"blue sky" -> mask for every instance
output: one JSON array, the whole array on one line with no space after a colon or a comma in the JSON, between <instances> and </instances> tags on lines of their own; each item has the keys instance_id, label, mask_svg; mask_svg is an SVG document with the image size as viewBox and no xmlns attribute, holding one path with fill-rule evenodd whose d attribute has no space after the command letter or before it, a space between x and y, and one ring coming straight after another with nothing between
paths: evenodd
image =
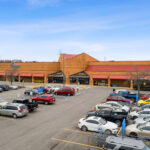
<instances>
[{"instance_id":1,"label":"blue sky","mask_svg":"<svg viewBox=\"0 0 150 150\"><path fill-rule=\"evenodd\" d=\"M0 59L21 59L25 61L33 60L40 61L57 61L60 53L78 54L84 52L100 60L150 60L150 0L0 0Z\"/></svg>"}]
</instances>

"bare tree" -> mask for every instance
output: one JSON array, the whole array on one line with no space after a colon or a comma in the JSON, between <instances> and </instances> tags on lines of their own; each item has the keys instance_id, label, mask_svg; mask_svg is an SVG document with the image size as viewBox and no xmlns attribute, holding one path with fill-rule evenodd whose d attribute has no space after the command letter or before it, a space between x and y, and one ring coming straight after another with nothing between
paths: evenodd
<instances>
[{"instance_id":1,"label":"bare tree","mask_svg":"<svg viewBox=\"0 0 150 150\"><path fill-rule=\"evenodd\" d=\"M129 77L130 82L131 80L135 83L133 84L137 86L138 94L139 96L140 94L141 86L143 82L143 78L144 79L149 76L150 76L150 70L145 70L141 71L137 66L133 66L134 70L133 72L128 72L127 74Z\"/></svg>"},{"instance_id":2,"label":"bare tree","mask_svg":"<svg viewBox=\"0 0 150 150\"><path fill-rule=\"evenodd\" d=\"M16 65L15 66L13 61L10 66L10 69L7 69L6 72L6 76L11 83L12 84L16 77L15 78L15 74L19 73L18 72L18 68L21 66Z\"/></svg>"}]
</instances>

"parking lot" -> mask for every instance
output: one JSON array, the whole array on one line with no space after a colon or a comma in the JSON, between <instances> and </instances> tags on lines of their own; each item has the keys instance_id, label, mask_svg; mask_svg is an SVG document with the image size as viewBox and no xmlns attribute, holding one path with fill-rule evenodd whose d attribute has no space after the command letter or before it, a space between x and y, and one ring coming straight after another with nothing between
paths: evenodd
<instances>
[{"instance_id":1,"label":"parking lot","mask_svg":"<svg viewBox=\"0 0 150 150\"><path fill-rule=\"evenodd\" d=\"M6 117L0 116L0 148L4 150L19 150L17 149L26 150L34 150L32 149L41 150L77 150L81 149L83 150L87 150L87 148L96 149L102 149L102 147L98 147L92 144L91 136L96 134L92 132L84 132L78 129L77 124L80 118L85 117L86 113L90 110L92 110L95 105L102 102L106 102L106 97L112 92L112 88L105 88L83 87L77 92L75 96L56 96L56 103L49 105L39 104L39 108L35 111L28 114L28 116L22 118L14 119L10 117ZM8 91L6 92L0 93L0 98L1 98L9 102L18 97L21 98L25 97L23 92L27 89L32 87L28 87L15 90ZM30 98L27 95L26 98Z\"/></svg>"},{"instance_id":2,"label":"parking lot","mask_svg":"<svg viewBox=\"0 0 150 150\"><path fill-rule=\"evenodd\" d=\"M31 113L27 116L22 118L14 119L10 117L6 117L0 116L0 145L1 149L10 150L15 150L19 149L24 150L34 150L32 149L41 150L47 150L54 149L52 150L69 149L87 149L88 145L88 133L84 133L80 131L77 127L77 123L80 118L85 116L86 112L87 112L93 108L95 104L105 101L105 97L110 93L112 89L92 88L84 88L78 92L75 96L56 96L56 103L51 105L46 105L40 104L38 109L34 112ZM1 98L9 102L18 97L23 97L24 90L28 88L23 88L21 89L8 91L6 92L0 93Z\"/></svg>"}]
</instances>

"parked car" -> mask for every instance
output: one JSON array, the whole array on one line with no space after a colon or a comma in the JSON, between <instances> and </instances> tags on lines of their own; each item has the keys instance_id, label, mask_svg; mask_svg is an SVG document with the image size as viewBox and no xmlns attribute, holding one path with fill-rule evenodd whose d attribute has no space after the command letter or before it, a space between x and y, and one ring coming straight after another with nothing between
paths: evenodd
<instances>
[{"instance_id":1,"label":"parked car","mask_svg":"<svg viewBox=\"0 0 150 150\"><path fill-rule=\"evenodd\" d=\"M140 100L137 102L138 106L141 106L146 104L150 104L150 98L149 98L145 100Z\"/></svg>"},{"instance_id":2,"label":"parked car","mask_svg":"<svg viewBox=\"0 0 150 150\"><path fill-rule=\"evenodd\" d=\"M64 88L60 88L59 90L54 91L54 94L57 95L65 95L70 96L75 95L75 89L74 88L66 87L62 87Z\"/></svg>"},{"instance_id":3,"label":"parked car","mask_svg":"<svg viewBox=\"0 0 150 150\"><path fill-rule=\"evenodd\" d=\"M99 110L105 108L112 108L117 111L121 111L128 112L130 108L129 107L119 103L115 101L107 101L109 102L99 104L94 107L95 112L97 110Z\"/></svg>"},{"instance_id":4,"label":"parked car","mask_svg":"<svg viewBox=\"0 0 150 150\"><path fill-rule=\"evenodd\" d=\"M139 107L139 106L134 107L133 106L131 110L134 111L138 111L146 109L150 109L150 104L146 104L144 105Z\"/></svg>"},{"instance_id":5,"label":"parked car","mask_svg":"<svg viewBox=\"0 0 150 150\"><path fill-rule=\"evenodd\" d=\"M135 139L129 137L113 136L108 136L106 139L105 144L105 148L103 149L108 150L150 150L150 148L147 147L143 142L143 141Z\"/></svg>"},{"instance_id":6,"label":"parked car","mask_svg":"<svg viewBox=\"0 0 150 150\"><path fill-rule=\"evenodd\" d=\"M109 96L106 100L107 101L111 101L124 102L133 103L133 101L129 99L127 99L124 97L117 95L113 96Z\"/></svg>"},{"instance_id":7,"label":"parked car","mask_svg":"<svg viewBox=\"0 0 150 150\"><path fill-rule=\"evenodd\" d=\"M37 107L38 109L38 103L34 102L34 103L29 101L29 99L16 99L12 101L14 102L12 103L17 103L26 105L29 111L29 112L34 111Z\"/></svg>"},{"instance_id":8,"label":"parked car","mask_svg":"<svg viewBox=\"0 0 150 150\"><path fill-rule=\"evenodd\" d=\"M60 89L60 87L52 85L46 85L45 88L50 89L54 92L55 91Z\"/></svg>"},{"instance_id":9,"label":"parked car","mask_svg":"<svg viewBox=\"0 0 150 150\"><path fill-rule=\"evenodd\" d=\"M125 111L125 112L129 112L130 109L129 106L124 105L121 103L114 101L109 101L105 103L108 104L115 108L119 108Z\"/></svg>"},{"instance_id":10,"label":"parked car","mask_svg":"<svg viewBox=\"0 0 150 150\"><path fill-rule=\"evenodd\" d=\"M99 130L102 130L104 133L109 134L116 134L118 131L118 125L114 123L107 121L104 119L100 117L97 117L94 116L86 118L81 118L78 123L78 127L83 131L89 131L87 130L92 131L99 132Z\"/></svg>"},{"instance_id":11,"label":"parked car","mask_svg":"<svg viewBox=\"0 0 150 150\"><path fill-rule=\"evenodd\" d=\"M55 99L54 95L50 94L42 94L44 95L40 95L32 98L32 102L39 102L43 103L47 105L51 103L55 103L56 99Z\"/></svg>"},{"instance_id":12,"label":"parked car","mask_svg":"<svg viewBox=\"0 0 150 150\"><path fill-rule=\"evenodd\" d=\"M150 116L146 117L139 117L134 120L134 124L144 123L149 122L150 122Z\"/></svg>"},{"instance_id":13,"label":"parked car","mask_svg":"<svg viewBox=\"0 0 150 150\"><path fill-rule=\"evenodd\" d=\"M8 104L0 107L0 115L8 116L12 116L14 118L26 116L28 114L28 110L26 106L23 104L9 103Z\"/></svg>"},{"instance_id":14,"label":"parked car","mask_svg":"<svg viewBox=\"0 0 150 150\"><path fill-rule=\"evenodd\" d=\"M34 96L38 94L37 90L31 89L27 90L23 93L26 95L29 95Z\"/></svg>"},{"instance_id":15,"label":"parked car","mask_svg":"<svg viewBox=\"0 0 150 150\"><path fill-rule=\"evenodd\" d=\"M150 122L146 122L148 123L140 124L133 124L126 127L125 132L126 130L126 135L129 136L138 138L136 137L138 137L150 139Z\"/></svg>"},{"instance_id":16,"label":"parked car","mask_svg":"<svg viewBox=\"0 0 150 150\"><path fill-rule=\"evenodd\" d=\"M128 90L124 89L116 89L113 91L117 94L120 92L128 92Z\"/></svg>"},{"instance_id":17,"label":"parked car","mask_svg":"<svg viewBox=\"0 0 150 150\"><path fill-rule=\"evenodd\" d=\"M14 90L18 89L18 86L14 85L9 85L9 88Z\"/></svg>"},{"instance_id":18,"label":"parked car","mask_svg":"<svg viewBox=\"0 0 150 150\"><path fill-rule=\"evenodd\" d=\"M126 111L120 108L113 107L109 104L105 103L100 103L102 104L98 104L94 107L94 111L97 111L107 108L113 109L113 111L121 112L125 112Z\"/></svg>"},{"instance_id":19,"label":"parked car","mask_svg":"<svg viewBox=\"0 0 150 150\"><path fill-rule=\"evenodd\" d=\"M135 119L139 117L146 117L150 116L150 109L146 109L139 111L140 112L134 111L129 113L129 117L132 119Z\"/></svg>"},{"instance_id":20,"label":"parked car","mask_svg":"<svg viewBox=\"0 0 150 150\"><path fill-rule=\"evenodd\" d=\"M5 84L0 84L0 88L4 89L3 90L3 91L7 91L11 88L8 87L10 86Z\"/></svg>"},{"instance_id":21,"label":"parked car","mask_svg":"<svg viewBox=\"0 0 150 150\"><path fill-rule=\"evenodd\" d=\"M0 88L0 92L3 92L3 88Z\"/></svg>"},{"instance_id":22,"label":"parked car","mask_svg":"<svg viewBox=\"0 0 150 150\"><path fill-rule=\"evenodd\" d=\"M111 93L110 96L112 96L119 95L129 99L132 99L135 103L138 99L139 95L136 93L132 93L129 91L120 91L117 93Z\"/></svg>"},{"instance_id":23,"label":"parked car","mask_svg":"<svg viewBox=\"0 0 150 150\"><path fill-rule=\"evenodd\" d=\"M98 111L89 112L87 113L87 117L94 116L101 117L107 120L108 121L114 122L119 126L120 126L124 118L127 120L128 120L127 115L128 117L128 113L126 112L117 112L112 110L114 109L106 108L104 109L102 109Z\"/></svg>"},{"instance_id":24,"label":"parked car","mask_svg":"<svg viewBox=\"0 0 150 150\"><path fill-rule=\"evenodd\" d=\"M150 94L145 95L141 96L141 100L145 100L149 98L150 98Z\"/></svg>"},{"instance_id":25,"label":"parked car","mask_svg":"<svg viewBox=\"0 0 150 150\"><path fill-rule=\"evenodd\" d=\"M48 92L48 89L43 86L38 86L40 87L34 87L33 89L38 91L39 88L42 88L42 92L43 94Z\"/></svg>"},{"instance_id":26,"label":"parked car","mask_svg":"<svg viewBox=\"0 0 150 150\"><path fill-rule=\"evenodd\" d=\"M5 105L9 103L7 102L2 99L0 99L0 106L4 106Z\"/></svg>"}]
</instances>

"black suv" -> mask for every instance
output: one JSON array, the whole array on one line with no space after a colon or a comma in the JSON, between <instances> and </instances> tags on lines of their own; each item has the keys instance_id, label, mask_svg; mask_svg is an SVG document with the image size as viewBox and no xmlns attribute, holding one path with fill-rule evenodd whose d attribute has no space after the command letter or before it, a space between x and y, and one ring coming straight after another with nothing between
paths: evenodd
<instances>
[{"instance_id":1,"label":"black suv","mask_svg":"<svg viewBox=\"0 0 150 150\"><path fill-rule=\"evenodd\" d=\"M5 84L0 84L0 88L4 89L3 90L3 91L7 91L11 88L8 87L10 86Z\"/></svg>"},{"instance_id":2,"label":"black suv","mask_svg":"<svg viewBox=\"0 0 150 150\"><path fill-rule=\"evenodd\" d=\"M12 103L17 103L26 105L28 108L29 112L34 111L37 107L38 109L38 103L34 102L30 102L29 99L17 99L12 101L14 102Z\"/></svg>"},{"instance_id":3,"label":"black suv","mask_svg":"<svg viewBox=\"0 0 150 150\"><path fill-rule=\"evenodd\" d=\"M128 113L126 112L117 112L110 108L105 108L103 109L102 109L98 111L91 111L87 113L87 117L92 116L102 117L103 118L107 120L108 121L114 122L119 126L121 126L121 124L124 118L127 120L129 119L127 117Z\"/></svg>"}]
</instances>

